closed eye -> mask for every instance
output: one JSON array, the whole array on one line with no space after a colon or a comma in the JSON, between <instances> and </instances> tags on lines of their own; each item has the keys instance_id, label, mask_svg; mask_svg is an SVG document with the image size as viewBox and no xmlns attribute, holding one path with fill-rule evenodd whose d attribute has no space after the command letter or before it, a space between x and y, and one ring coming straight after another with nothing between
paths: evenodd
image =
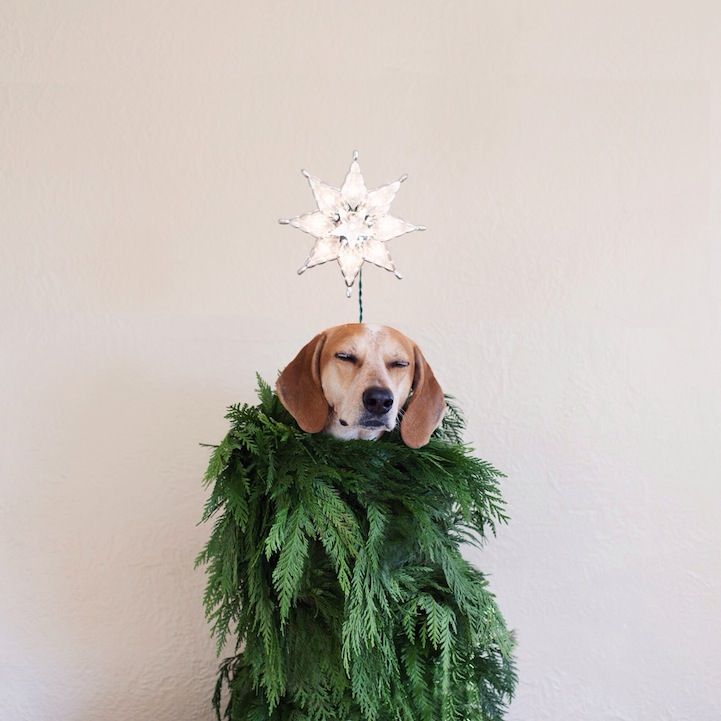
<instances>
[{"instance_id":1,"label":"closed eye","mask_svg":"<svg viewBox=\"0 0 721 721\"><path fill-rule=\"evenodd\" d=\"M410 364L406 361L402 360L396 360L389 363L389 367L392 368L404 368L408 366Z\"/></svg>"},{"instance_id":2,"label":"closed eye","mask_svg":"<svg viewBox=\"0 0 721 721\"><path fill-rule=\"evenodd\" d=\"M357 362L357 357L350 353L339 352L335 354L335 357L340 360L354 364Z\"/></svg>"}]
</instances>

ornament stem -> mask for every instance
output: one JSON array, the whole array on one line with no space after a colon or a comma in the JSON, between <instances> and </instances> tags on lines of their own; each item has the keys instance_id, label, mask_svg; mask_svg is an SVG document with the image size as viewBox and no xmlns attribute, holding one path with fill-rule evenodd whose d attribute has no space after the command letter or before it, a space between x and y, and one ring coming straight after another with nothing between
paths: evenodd
<instances>
[{"instance_id":1,"label":"ornament stem","mask_svg":"<svg viewBox=\"0 0 721 721\"><path fill-rule=\"evenodd\" d=\"M362 290L362 267L359 272L358 281L358 295L359 317L359 323L363 323L363 313Z\"/></svg>"}]
</instances>

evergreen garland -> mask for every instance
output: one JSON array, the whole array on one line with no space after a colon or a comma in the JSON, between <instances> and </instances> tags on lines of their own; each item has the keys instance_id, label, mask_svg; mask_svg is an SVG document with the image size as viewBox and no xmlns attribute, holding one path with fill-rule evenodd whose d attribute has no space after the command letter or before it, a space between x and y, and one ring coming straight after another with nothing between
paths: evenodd
<instances>
[{"instance_id":1,"label":"evergreen garland","mask_svg":"<svg viewBox=\"0 0 721 721\"><path fill-rule=\"evenodd\" d=\"M201 520L215 519L210 539L195 561L207 571L204 605L220 655L231 635L235 641L235 653L221 662L213 702L218 717L233 721L488 721L501 719L516 682L512 653L514 643L482 574L460 555L461 543L481 544L487 533L506 520L498 484L499 470L472 456L461 440L463 419L452 405L428 445L418 450L405 447L396 430L375 441L347 441L301 431L268 385L258 378L260 404L229 407L230 431L212 453L205 479L213 487Z\"/></svg>"}]
</instances>

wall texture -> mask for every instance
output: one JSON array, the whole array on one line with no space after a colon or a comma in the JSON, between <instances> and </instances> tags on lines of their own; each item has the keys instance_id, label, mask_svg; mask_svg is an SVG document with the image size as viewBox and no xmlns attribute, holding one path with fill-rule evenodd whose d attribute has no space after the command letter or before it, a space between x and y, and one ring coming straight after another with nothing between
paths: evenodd
<instances>
[{"instance_id":1,"label":"wall texture","mask_svg":"<svg viewBox=\"0 0 721 721\"><path fill-rule=\"evenodd\" d=\"M355 147L370 186L410 173L393 210L430 230L394 240L391 249L405 280L371 268L365 276L366 319L397 326L420 343L446 390L456 395L469 417L469 439L503 471L512 522L474 560L486 571L519 641L520 686L509 721L718 721L721 714L721 6L716 2L399 2L145 2L4 0L0 5L0 438L0 721L207 721L215 658L201 611L202 576L191 567L208 529L196 526L204 496L200 481L208 453L197 444L223 436L225 405L253 399L254 371L270 379L318 329L356 317L335 266L296 275L311 239L275 221L312 207L300 167L340 184Z\"/></svg>"}]
</instances>

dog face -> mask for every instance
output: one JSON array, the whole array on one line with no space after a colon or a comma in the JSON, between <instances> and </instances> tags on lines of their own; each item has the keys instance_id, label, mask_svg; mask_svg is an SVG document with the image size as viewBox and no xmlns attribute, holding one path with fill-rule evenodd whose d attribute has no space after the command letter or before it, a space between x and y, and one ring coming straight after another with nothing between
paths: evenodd
<instances>
[{"instance_id":1,"label":"dog face","mask_svg":"<svg viewBox=\"0 0 721 721\"><path fill-rule=\"evenodd\" d=\"M279 376L276 387L279 398L304 431L314 433L325 431L336 437L346 439L376 439L385 431L395 428L399 413L407 402L400 426L401 436L406 445L415 448L425 445L442 418L445 408L443 393L431 369L417 345L397 330L384 326L355 323L332 327L320 333L305 345Z\"/></svg>"}]
</instances>

